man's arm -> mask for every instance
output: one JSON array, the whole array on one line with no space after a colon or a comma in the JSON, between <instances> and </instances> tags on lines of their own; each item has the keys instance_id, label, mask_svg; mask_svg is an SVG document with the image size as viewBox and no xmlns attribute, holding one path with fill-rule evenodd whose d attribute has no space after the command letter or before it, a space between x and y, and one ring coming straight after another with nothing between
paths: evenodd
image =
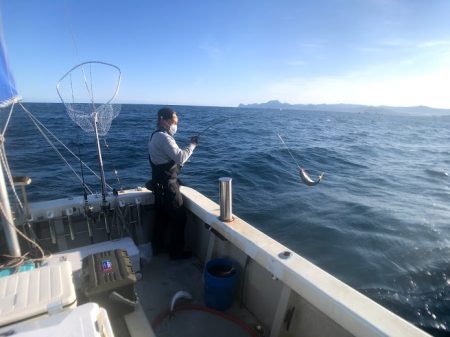
<instances>
[{"instance_id":1,"label":"man's arm","mask_svg":"<svg viewBox=\"0 0 450 337\"><path fill-rule=\"evenodd\" d=\"M176 164L183 165L189 158L192 154L197 144L191 143L184 149L182 151L178 146L174 138L169 135L165 134L165 136L166 142L164 142L163 147L164 147L164 151Z\"/></svg>"}]
</instances>

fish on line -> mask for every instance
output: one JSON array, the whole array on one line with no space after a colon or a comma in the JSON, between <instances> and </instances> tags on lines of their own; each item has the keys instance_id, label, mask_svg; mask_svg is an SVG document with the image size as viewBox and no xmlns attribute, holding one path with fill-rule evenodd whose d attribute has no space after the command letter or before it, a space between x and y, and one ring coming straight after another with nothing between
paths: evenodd
<instances>
[{"instance_id":1,"label":"fish on line","mask_svg":"<svg viewBox=\"0 0 450 337\"><path fill-rule=\"evenodd\" d=\"M294 157L290 151L288 147L280 135L281 134L277 134L279 138L284 145L288 151L288 152L294 161L296 163L299 170L299 174L301 178L302 182L308 186L314 186L321 182L324 176L324 172L323 172L319 175L318 179L314 180L311 178L304 168L301 167Z\"/></svg>"}]
</instances>

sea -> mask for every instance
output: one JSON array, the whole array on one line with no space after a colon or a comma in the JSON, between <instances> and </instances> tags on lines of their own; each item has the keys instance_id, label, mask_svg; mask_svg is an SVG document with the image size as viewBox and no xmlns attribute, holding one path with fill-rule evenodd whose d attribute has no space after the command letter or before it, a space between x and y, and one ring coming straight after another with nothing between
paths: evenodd
<instances>
[{"instance_id":1,"label":"sea","mask_svg":"<svg viewBox=\"0 0 450 337\"><path fill-rule=\"evenodd\" d=\"M231 177L233 185L233 212L240 217L341 280L409 321L436 336L447 335L450 329L450 116L416 116L284 110L193 106L172 106L179 114L178 133L174 136L180 147L186 146L192 136L200 132L199 145L183 168L181 178L183 184L194 188L218 203L219 177ZM75 159L58 143L54 145L72 167L68 166L43 137L26 113L17 106L5 134L5 144L12 174L31 176L32 184L26 188L30 201L47 200L83 194L82 184L74 173L82 177L94 192L101 192L98 180ZM122 105L120 113L101 143L107 183L115 189L143 186L150 176L147 148L149 135L155 128L158 105ZM63 104L24 103L25 107L37 118L62 142L97 173L99 168L94 135L83 130L70 120ZM300 165L314 180L324 171L324 180L313 188L303 184L297 172ZM1 116L5 122L7 111Z\"/></svg>"}]
</instances>

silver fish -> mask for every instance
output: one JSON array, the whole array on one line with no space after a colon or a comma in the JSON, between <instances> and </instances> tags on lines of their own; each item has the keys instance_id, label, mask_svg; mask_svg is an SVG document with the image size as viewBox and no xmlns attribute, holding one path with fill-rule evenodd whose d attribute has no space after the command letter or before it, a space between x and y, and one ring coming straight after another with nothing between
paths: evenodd
<instances>
[{"instance_id":1,"label":"silver fish","mask_svg":"<svg viewBox=\"0 0 450 337\"><path fill-rule=\"evenodd\" d=\"M318 185L316 184L320 183L323 178L324 174L324 172L321 173L316 181L312 180L309 176L307 172L303 168L299 168L299 173L302 180L306 185L311 186Z\"/></svg>"}]
</instances>

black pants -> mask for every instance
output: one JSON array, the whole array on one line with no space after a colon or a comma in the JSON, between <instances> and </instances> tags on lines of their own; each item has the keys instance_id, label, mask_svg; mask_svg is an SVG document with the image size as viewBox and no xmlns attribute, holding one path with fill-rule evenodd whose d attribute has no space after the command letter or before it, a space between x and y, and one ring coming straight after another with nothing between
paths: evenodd
<instances>
[{"instance_id":1,"label":"black pants","mask_svg":"<svg viewBox=\"0 0 450 337\"><path fill-rule=\"evenodd\" d=\"M163 190L155 193L155 203L156 207L155 212L155 218L152 243L153 250L153 254L156 255L165 251L166 235L169 231L169 253L172 258L176 258L182 255L184 251L185 241L185 237L186 211L182 204L182 200L178 183L177 186L170 186L170 191L167 190L167 185L163 187Z\"/></svg>"}]
</instances>

